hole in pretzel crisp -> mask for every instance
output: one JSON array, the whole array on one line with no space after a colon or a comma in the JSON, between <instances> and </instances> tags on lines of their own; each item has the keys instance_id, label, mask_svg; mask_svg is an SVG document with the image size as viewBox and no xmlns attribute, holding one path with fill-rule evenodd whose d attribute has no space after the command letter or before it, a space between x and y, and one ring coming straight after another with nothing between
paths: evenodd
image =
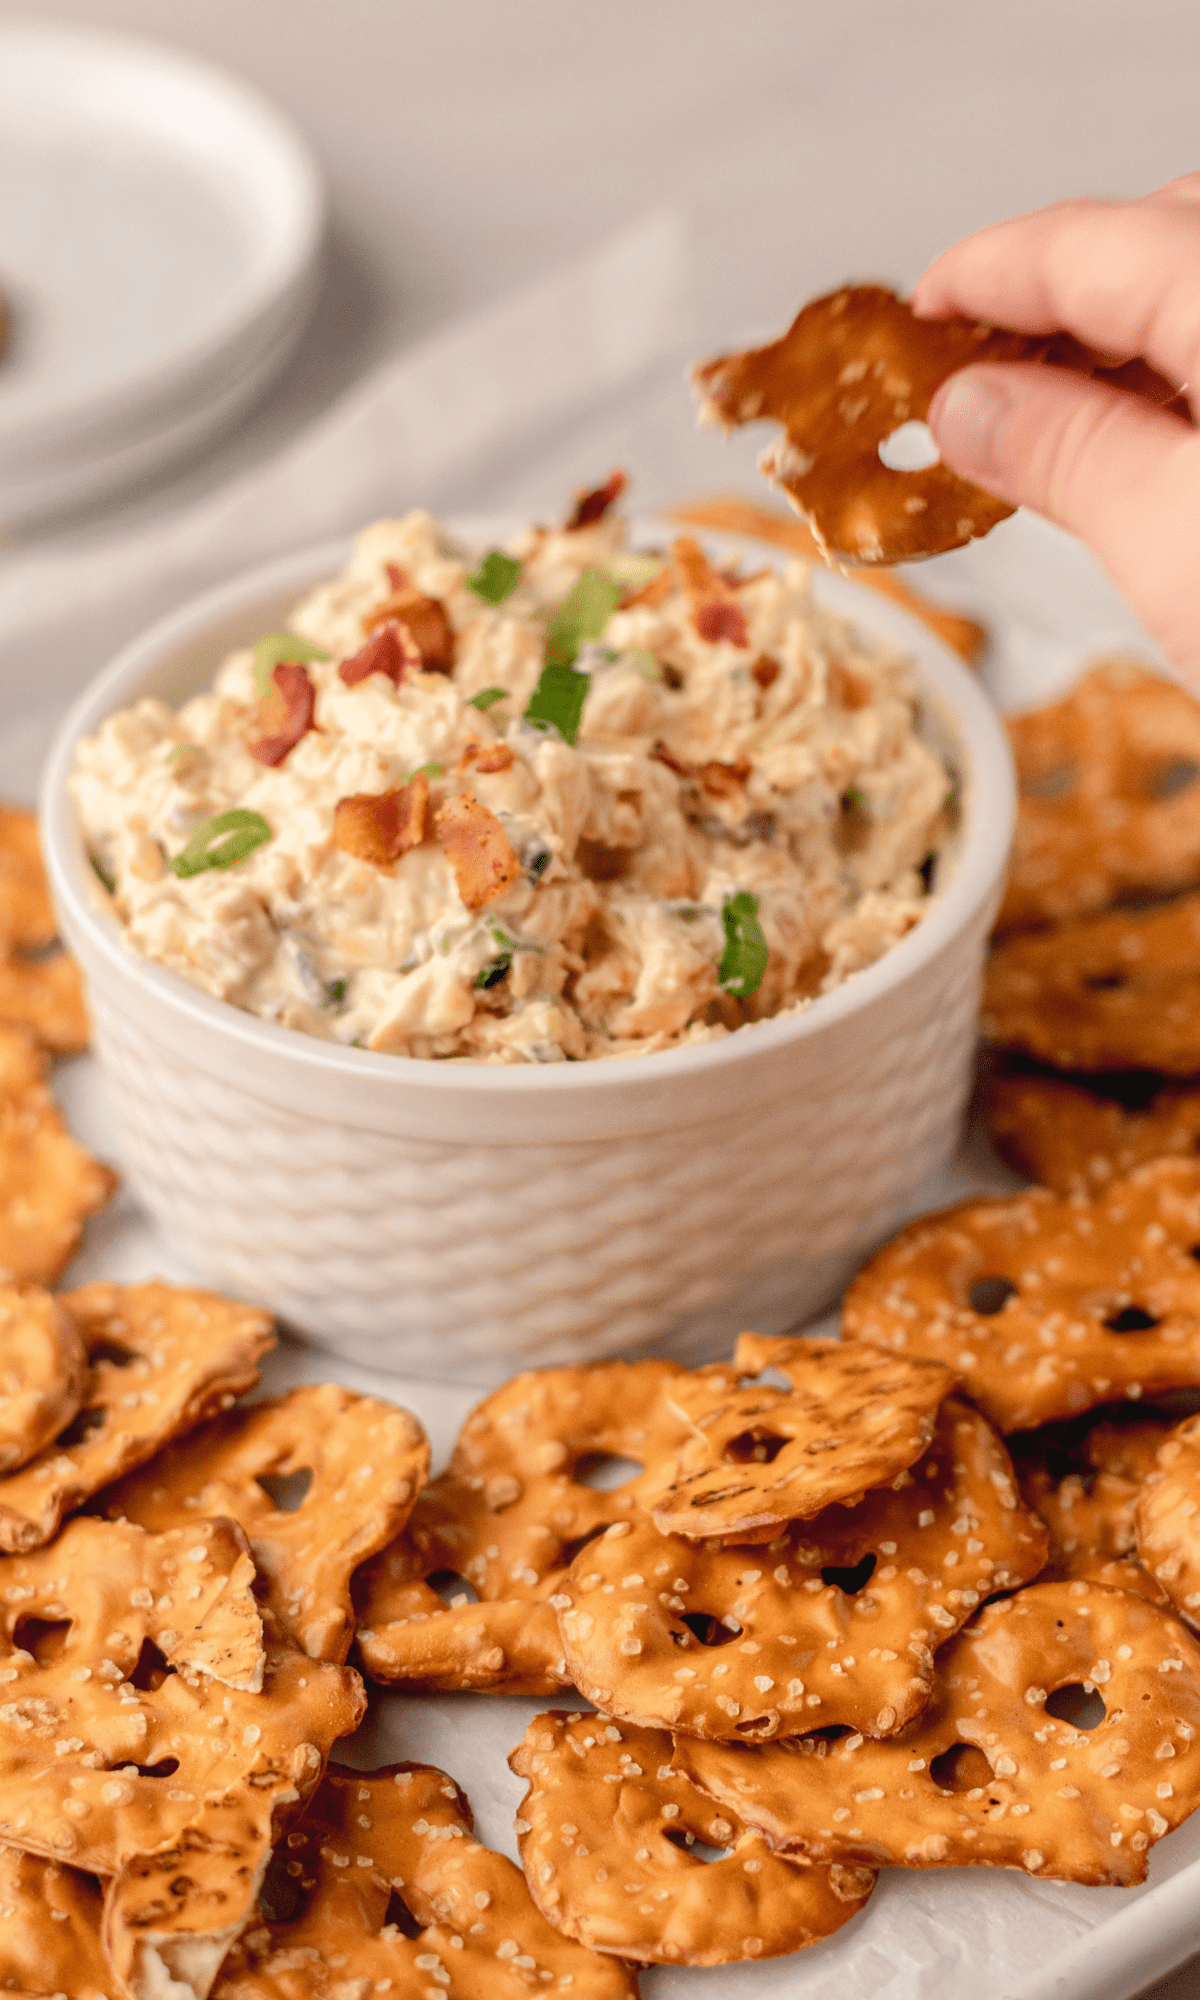
<instances>
[{"instance_id":1,"label":"hole in pretzel crisp","mask_svg":"<svg viewBox=\"0 0 1200 2000\"><path fill-rule=\"evenodd\" d=\"M910 420L901 424L878 444L877 448L880 461L890 470L901 472L912 472L924 470L940 462L940 450L929 426L924 421Z\"/></svg>"},{"instance_id":2,"label":"hole in pretzel crisp","mask_svg":"<svg viewBox=\"0 0 1200 2000\"><path fill-rule=\"evenodd\" d=\"M1085 974L1081 982L1086 989L1093 991L1119 990L1127 984L1127 973L1116 970Z\"/></svg>"},{"instance_id":3,"label":"hole in pretzel crisp","mask_svg":"<svg viewBox=\"0 0 1200 2000\"><path fill-rule=\"evenodd\" d=\"M971 1744L957 1743L930 1761L929 1773L935 1784L945 1792L963 1793L989 1786L993 1781L992 1770L983 1751Z\"/></svg>"},{"instance_id":4,"label":"hole in pretzel crisp","mask_svg":"<svg viewBox=\"0 0 1200 2000\"><path fill-rule=\"evenodd\" d=\"M1094 1730L1105 1719L1107 1712L1103 1698L1095 1688L1079 1683L1069 1683L1050 1693L1045 1702L1046 1713L1081 1730Z\"/></svg>"},{"instance_id":5,"label":"hole in pretzel crisp","mask_svg":"<svg viewBox=\"0 0 1200 2000\"><path fill-rule=\"evenodd\" d=\"M1027 775L1021 779L1020 790L1025 795L1052 801L1070 796L1078 784L1079 766L1073 762L1065 762L1045 772Z\"/></svg>"},{"instance_id":6,"label":"hole in pretzel crisp","mask_svg":"<svg viewBox=\"0 0 1200 2000\"><path fill-rule=\"evenodd\" d=\"M30 1615L19 1618L14 1629L13 1640L14 1647L31 1655L38 1665L45 1667L56 1661L64 1650L71 1627L71 1620L49 1620Z\"/></svg>"},{"instance_id":7,"label":"hole in pretzel crisp","mask_svg":"<svg viewBox=\"0 0 1200 2000\"><path fill-rule=\"evenodd\" d=\"M611 1491L619 1489L645 1470L644 1463L616 1454L603 1452L593 1452L582 1455L576 1463L572 1475L576 1482L600 1491Z\"/></svg>"},{"instance_id":8,"label":"hole in pretzel crisp","mask_svg":"<svg viewBox=\"0 0 1200 2000\"><path fill-rule=\"evenodd\" d=\"M754 1463L761 1464L771 1464L789 1440L769 1430L758 1428L750 1428L730 1440L726 1446L723 1455L726 1460L738 1464Z\"/></svg>"},{"instance_id":9,"label":"hole in pretzel crisp","mask_svg":"<svg viewBox=\"0 0 1200 2000\"><path fill-rule=\"evenodd\" d=\"M282 1844L275 1849L267 1866L259 1893L259 1907L268 1922L286 1923L294 1921L300 1914L306 1902L306 1893L301 1881L302 1868Z\"/></svg>"},{"instance_id":10,"label":"hole in pretzel crisp","mask_svg":"<svg viewBox=\"0 0 1200 2000\"><path fill-rule=\"evenodd\" d=\"M136 1775L144 1778L153 1779L165 1778L173 1775L179 1770L179 1759L167 1756L150 1765L125 1765L114 1767L123 1775Z\"/></svg>"},{"instance_id":11,"label":"hole in pretzel crisp","mask_svg":"<svg viewBox=\"0 0 1200 2000\"><path fill-rule=\"evenodd\" d=\"M690 1612L682 1615L681 1622L702 1646L718 1647L729 1643L741 1634L741 1627L735 1622L727 1624L713 1615L701 1612ZM672 1636L677 1644L687 1644L682 1634L673 1631Z\"/></svg>"},{"instance_id":12,"label":"hole in pretzel crisp","mask_svg":"<svg viewBox=\"0 0 1200 2000\"><path fill-rule=\"evenodd\" d=\"M683 1827L673 1826L663 1829L663 1837L675 1847L702 1863L711 1863L724 1859L732 1851L727 1848L714 1846L698 1838Z\"/></svg>"},{"instance_id":13,"label":"hole in pretzel crisp","mask_svg":"<svg viewBox=\"0 0 1200 2000\"><path fill-rule=\"evenodd\" d=\"M1105 1328L1116 1333L1125 1333L1151 1330L1161 1323L1161 1319L1138 1305L1130 1305L1108 1316L1104 1322Z\"/></svg>"},{"instance_id":14,"label":"hole in pretzel crisp","mask_svg":"<svg viewBox=\"0 0 1200 2000\"><path fill-rule=\"evenodd\" d=\"M564 1569L570 1566L581 1551L597 1538L607 1533L609 1523L599 1523L586 1532L563 1543L556 1558L551 1566L556 1569Z\"/></svg>"},{"instance_id":15,"label":"hole in pretzel crisp","mask_svg":"<svg viewBox=\"0 0 1200 2000\"><path fill-rule=\"evenodd\" d=\"M822 1569L821 1576L826 1586L834 1586L848 1596L855 1595L864 1588L874 1571L877 1560L875 1553L869 1552L856 1565L848 1567L829 1566Z\"/></svg>"},{"instance_id":16,"label":"hole in pretzel crisp","mask_svg":"<svg viewBox=\"0 0 1200 2000\"><path fill-rule=\"evenodd\" d=\"M1180 757L1169 761L1154 772L1147 788L1147 795L1155 800L1164 801L1172 799L1191 787L1200 775L1200 765L1192 758Z\"/></svg>"},{"instance_id":17,"label":"hole in pretzel crisp","mask_svg":"<svg viewBox=\"0 0 1200 2000\"><path fill-rule=\"evenodd\" d=\"M741 1389L766 1386L791 1391L792 1384L782 1370L772 1365L765 1368L758 1373L739 1377L737 1386Z\"/></svg>"},{"instance_id":18,"label":"hole in pretzel crisp","mask_svg":"<svg viewBox=\"0 0 1200 2000\"><path fill-rule=\"evenodd\" d=\"M1018 1288L1013 1282L1003 1276L984 1276L973 1281L968 1289L968 1299L972 1310L983 1316L991 1316L1000 1312L1012 1297L1016 1295Z\"/></svg>"},{"instance_id":19,"label":"hole in pretzel crisp","mask_svg":"<svg viewBox=\"0 0 1200 2000\"><path fill-rule=\"evenodd\" d=\"M311 1468L303 1468L286 1474L263 1473L257 1476L256 1482L279 1511L294 1512L302 1506L311 1488L314 1476Z\"/></svg>"},{"instance_id":20,"label":"hole in pretzel crisp","mask_svg":"<svg viewBox=\"0 0 1200 2000\"><path fill-rule=\"evenodd\" d=\"M137 1662L129 1678L129 1683L142 1692L156 1691L175 1670L168 1662L156 1644L147 1637L142 1643Z\"/></svg>"},{"instance_id":21,"label":"hole in pretzel crisp","mask_svg":"<svg viewBox=\"0 0 1200 2000\"><path fill-rule=\"evenodd\" d=\"M131 1366L139 1357L135 1352L108 1338L101 1338L89 1344L88 1351L88 1360L90 1367L105 1364L121 1369Z\"/></svg>"},{"instance_id":22,"label":"hole in pretzel crisp","mask_svg":"<svg viewBox=\"0 0 1200 2000\"><path fill-rule=\"evenodd\" d=\"M106 1424L108 1414L107 1408L103 1405L82 1408L55 1440L56 1448L67 1449L82 1443Z\"/></svg>"},{"instance_id":23,"label":"hole in pretzel crisp","mask_svg":"<svg viewBox=\"0 0 1200 2000\"><path fill-rule=\"evenodd\" d=\"M389 1897L382 1928L394 1927L406 1938L412 1940L420 1936L423 1928L399 1892L393 1889Z\"/></svg>"},{"instance_id":24,"label":"hole in pretzel crisp","mask_svg":"<svg viewBox=\"0 0 1200 2000\"><path fill-rule=\"evenodd\" d=\"M438 1594L449 1607L478 1602L478 1594L469 1581L460 1574L451 1570L442 1570L429 1574L424 1581Z\"/></svg>"}]
</instances>

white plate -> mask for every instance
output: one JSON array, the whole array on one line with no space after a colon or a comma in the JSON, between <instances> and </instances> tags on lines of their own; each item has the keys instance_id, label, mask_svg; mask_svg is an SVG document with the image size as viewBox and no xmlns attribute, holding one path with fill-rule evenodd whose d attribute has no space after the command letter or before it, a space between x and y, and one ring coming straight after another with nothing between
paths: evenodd
<instances>
[{"instance_id":1,"label":"white plate","mask_svg":"<svg viewBox=\"0 0 1200 2000\"><path fill-rule=\"evenodd\" d=\"M226 419L278 367L301 329L312 291L325 214L320 178L305 145L276 112L245 86L181 55L64 26L0 25L0 283L10 324L0 363L0 514L73 500L72 479L95 491L98 467L125 478L132 451L136 469L194 439L197 428Z\"/></svg>"},{"instance_id":2,"label":"white plate","mask_svg":"<svg viewBox=\"0 0 1200 2000\"><path fill-rule=\"evenodd\" d=\"M1200 1929L1200 1813L1154 1849L1148 1884L1135 1890L1094 1889L1031 1879L1012 1869L885 1870L866 1909L842 1933L796 1956L705 1971L652 1968L640 1978L644 2000L908 2000L957 1993L966 1982L973 2000L1125 2000L1193 1954ZM994 630L991 687L1014 705L1027 705L1086 656L1116 643L1136 644L1136 627L1072 544L1033 521L1024 521L1009 539L976 544L949 568L961 602L975 602ZM367 1721L351 1743L338 1745L338 1760L366 1768L405 1757L437 1763L457 1777L470 1796L481 1838L516 1857L512 1821L525 1789L504 1762L535 1713L548 1706L571 1706L569 1695L541 1702L467 1695L406 1697L374 1691ZM470 1388L388 1376L290 1345L268 1358L264 1387L276 1393L300 1381L336 1380L408 1405L427 1426L438 1466L478 1393ZM150 1223L124 1194L92 1226L69 1282L101 1277L134 1282L156 1274L184 1283L195 1277L176 1262ZM31 797L30 776L61 712L38 711L25 688L0 707L0 795ZM55 1088L74 1132L93 1150L117 1163L112 1116L95 1063L83 1057L58 1066ZM1016 1187L975 1132L938 1195L944 1201Z\"/></svg>"}]
</instances>

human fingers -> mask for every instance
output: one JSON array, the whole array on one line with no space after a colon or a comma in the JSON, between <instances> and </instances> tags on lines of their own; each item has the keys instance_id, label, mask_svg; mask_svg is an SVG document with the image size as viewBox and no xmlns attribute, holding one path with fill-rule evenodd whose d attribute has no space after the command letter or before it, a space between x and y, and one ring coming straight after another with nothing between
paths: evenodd
<instances>
[{"instance_id":1,"label":"human fingers","mask_svg":"<svg viewBox=\"0 0 1200 2000\"><path fill-rule=\"evenodd\" d=\"M1200 203L1190 198L1164 198L1137 202L1074 201L993 227L963 241L939 257L920 280L911 301L918 316L939 317L956 312L1030 335L1064 331L1103 353L1143 357L1175 384L1200 380Z\"/></svg>"},{"instance_id":2,"label":"human fingers","mask_svg":"<svg viewBox=\"0 0 1200 2000\"><path fill-rule=\"evenodd\" d=\"M949 377L933 399L928 420L946 465L1015 505L1026 504L1085 540L1180 670L1200 688L1200 568L1194 558L1200 531L1200 436L1191 426L1107 385L1056 368L1007 364L974 366Z\"/></svg>"}]
</instances>

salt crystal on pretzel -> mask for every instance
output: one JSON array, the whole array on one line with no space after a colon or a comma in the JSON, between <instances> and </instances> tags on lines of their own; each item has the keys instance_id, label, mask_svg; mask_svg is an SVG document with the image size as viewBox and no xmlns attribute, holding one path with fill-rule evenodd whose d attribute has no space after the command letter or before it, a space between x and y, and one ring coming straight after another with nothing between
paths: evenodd
<instances>
[{"instance_id":1,"label":"salt crystal on pretzel","mask_svg":"<svg viewBox=\"0 0 1200 2000\"><path fill-rule=\"evenodd\" d=\"M811 528L825 559L842 564L893 564L955 548L988 531L1014 511L1011 506L954 474L940 461L919 471L893 471L879 457L879 448L904 422L925 420L935 392L949 375L972 363L1039 359L1050 344L959 319L917 320L908 304L885 287L864 285L840 290L806 304L782 339L757 350L719 357L692 370L703 418L727 429L764 418L784 425L784 437L760 456L760 468L783 490Z\"/></svg>"},{"instance_id":2,"label":"salt crystal on pretzel","mask_svg":"<svg viewBox=\"0 0 1200 2000\"><path fill-rule=\"evenodd\" d=\"M660 1530L698 1540L721 1535L726 1541L769 1540L786 1521L809 1518L836 1501L849 1504L912 1464L932 1438L936 1411L955 1381L947 1368L829 1340L769 1339L743 1333L729 1370L682 1377L666 1390L670 1405L694 1430L671 1459L638 1483L637 1496ZM781 1371L792 1385L787 1389L755 1384L739 1389L739 1379L771 1368Z\"/></svg>"},{"instance_id":3,"label":"salt crystal on pretzel","mask_svg":"<svg viewBox=\"0 0 1200 2000\"><path fill-rule=\"evenodd\" d=\"M1132 1592L1161 1607L1168 1603L1166 1593L1138 1559L1133 1514L1139 1491L1138 1484L1111 1472L1071 1471L1056 1479L1044 1459L1017 1460L1018 1480L1025 1503L1047 1526L1050 1537L1049 1555L1040 1576L1043 1581L1068 1581L1081 1578Z\"/></svg>"},{"instance_id":4,"label":"salt crystal on pretzel","mask_svg":"<svg viewBox=\"0 0 1200 2000\"><path fill-rule=\"evenodd\" d=\"M1046 1556L1046 1530L1020 1504L1007 1454L988 1422L955 1396L941 1405L933 1442L924 1458L850 1507L834 1505L812 1520L793 1524L769 1545L746 1548L662 1536L650 1521L619 1522L580 1553L555 1594L567 1673L582 1694L616 1718L707 1737L759 1742L837 1722L883 1736L896 1730L923 1707L932 1682L934 1654L990 1594L1036 1576Z\"/></svg>"},{"instance_id":5,"label":"salt crystal on pretzel","mask_svg":"<svg viewBox=\"0 0 1200 2000\"><path fill-rule=\"evenodd\" d=\"M618 1362L524 1372L485 1399L466 1421L446 1470L420 1493L406 1532L358 1573L353 1589L359 1618L358 1649L367 1672L376 1680L429 1690L550 1694L567 1682L557 1621L549 1601L579 1550L613 1524L637 1514L632 1481L615 1491L601 1491L577 1475L605 1456L655 1464L679 1438L683 1426L666 1405L663 1390L683 1378L685 1371L670 1361ZM451 1603L427 1580L446 1578Z\"/></svg>"},{"instance_id":6,"label":"salt crystal on pretzel","mask_svg":"<svg viewBox=\"0 0 1200 2000\"><path fill-rule=\"evenodd\" d=\"M831 1743L810 1739L751 1752L729 1745L676 1744L675 1760L720 1806L762 1829L777 1851L813 1861L912 1867L1002 1865L1033 1875L1096 1884L1132 1885L1145 1879L1148 1849L1200 1805L1200 1648L1175 1619L1127 1593L1080 1581L1040 1584L987 1606L941 1656L934 1697L920 1720L886 1743L853 1735ZM1092 1724L1061 1719L1060 1691L1099 1694L1106 1714Z\"/></svg>"},{"instance_id":7,"label":"salt crystal on pretzel","mask_svg":"<svg viewBox=\"0 0 1200 2000\"><path fill-rule=\"evenodd\" d=\"M1090 668L1062 700L1006 720L1022 789L1010 876L998 923L1001 932L1076 918L1101 909L1134 892L1176 891L1200 883L1200 704L1193 694L1130 657L1117 657Z\"/></svg>"},{"instance_id":8,"label":"salt crystal on pretzel","mask_svg":"<svg viewBox=\"0 0 1200 2000\"><path fill-rule=\"evenodd\" d=\"M0 1275L20 1284L50 1284L58 1279L77 1249L85 1222L109 1200L117 1184L117 1175L92 1157L68 1132L46 1085L48 1058L29 1029L0 1023Z\"/></svg>"},{"instance_id":9,"label":"salt crystal on pretzel","mask_svg":"<svg viewBox=\"0 0 1200 2000\"><path fill-rule=\"evenodd\" d=\"M0 1550L27 1550L51 1539L65 1517L102 1488L152 1457L159 1447L227 1407L259 1379L258 1360L274 1342L273 1322L266 1312L203 1291L178 1288L156 1281L143 1285L121 1286L98 1282L62 1295L61 1302L78 1326L89 1355L88 1375L79 1412L65 1430L28 1463L0 1478Z\"/></svg>"},{"instance_id":10,"label":"salt crystal on pretzel","mask_svg":"<svg viewBox=\"0 0 1200 2000\"><path fill-rule=\"evenodd\" d=\"M71 2000L107 2000L112 1990L111 1974L101 1949L101 1891L93 1876L0 1844L0 1992L71 1996Z\"/></svg>"},{"instance_id":11,"label":"salt crystal on pretzel","mask_svg":"<svg viewBox=\"0 0 1200 2000\"><path fill-rule=\"evenodd\" d=\"M1200 1162L1165 1158L1144 1165L1091 1201L1035 1189L1009 1198L972 1200L909 1225L870 1260L849 1287L843 1303L842 1336L944 1361L957 1372L967 1392L1005 1433L1027 1429L1125 1398L1135 1402L1200 1383Z\"/></svg>"},{"instance_id":12,"label":"salt crystal on pretzel","mask_svg":"<svg viewBox=\"0 0 1200 2000\"><path fill-rule=\"evenodd\" d=\"M1200 1420L1192 1416L1167 1434L1159 1450L1157 1468L1149 1472L1136 1496L1135 1513L1138 1554L1179 1615L1194 1627L1200 1628Z\"/></svg>"},{"instance_id":13,"label":"salt crystal on pretzel","mask_svg":"<svg viewBox=\"0 0 1200 2000\"><path fill-rule=\"evenodd\" d=\"M983 1016L985 1032L997 1046L1018 1051L1059 1068L1090 1072L1142 1069L1189 1077L1200 1070L1200 892L1149 908L1121 910L1064 923L1052 930L1013 934L1001 941L991 955L985 977Z\"/></svg>"},{"instance_id":14,"label":"salt crystal on pretzel","mask_svg":"<svg viewBox=\"0 0 1200 2000\"><path fill-rule=\"evenodd\" d=\"M329 1770L306 1816L281 1845L267 1882L266 1899L275 1901L277 1881L295 1914L252 1924L229 1953L211 2000L297 2000L299 1974L306 2000L345 2000L350 1993L486 1995L488 2000L523 2000L530 1990L569 1990L576 2000L637 2000L637 1975L617 1961L588 1951L548 1925L531 1900L524 1878L511 1861L477 1842L467 1798L451 1778L433 1766L403 1763L372 1771Z\"/></svg>"},{"instance_id":15,"label":"salt crystal on pretzel","mask_svg":"<svg viewBox=\"0 0 1200 2000\"><path fill-rule=\"evenodd\" d=\"M1151 1073L1123 1073L1113 1078L1098 1077L1094 1088L1072 1079L1000 1069L985 1086L984 1107L993 1143L1001 1158L1016 1172L1062 1193L1093 1194L1146 1161L1170 1155L1192 1158L1200 1148L1200 1088L1170 1084Z\"/></svg>"},{"instance_id":16,"label":"salt crystal on pretzel","mask_svg":"<svg viewBox=\"0 0 1200 2000\"><path fill-rule=\"evenodd\" d=\"M378 1552L404 1525L428 1471L429 1447L421 1427L407 1410L328 1384L299 1387L279 1399L232 1410L160 1452L150 1463L116 1484L104 1497L104 1514L159 1531L205 1516L228 1516L244 1530L278 1625L311 1659L345 1660L355 1628L349 1581L356 1567ZM309 1484L297 1506L280 1507L270 1488L307 1476Z\"/></svg>"},{"instance_id":17,"label":"salt crystal on pretzel","mask_svg":"<svg viewBox=\"0 0 1200 2000\"><path fill-rule=\"evenodd\" d=\"M713 1802L672 1761L672 1740L664 1730L612 1726L600 1717L552 1711L535 1717L508 1763L529 1785L516 1826L529 1891L549 1923L594 1949L640 1962L709 1966L794 1952L836 1932L861 1909L876 1880L871 1870L815 1867L779 1858L759 1832ZM693 1851L696 1841L726 1850L707 1862Z\"/></svg>"},{"instance_id":18,"label":"salt crystal on pretzel","mask_svg":"<svg viewBox=\"0 0 1200 2000\"><path fill-rule=\"evenodd\" d=\"M88 1370L86 1349L75 1322L48 1293L32 1289L19 1291L6 1287L0 1288L0 1473L11 1471L33 1457L72 1420L82 1401Z\"/></svg>"},{"instance_id":19,"label":"salt crystal on pretzel","mask_svg":"<svg viewBox=\"0 0 1200 2000\"><path fill-rule=\"evenodd\" d=\"M254 1570L243 1535L229 1522L202 1521L157 1537L130 1524L82 1519L70 1523L51 1547L5 1560L0 1619L0 1840L104 1875L116 1875L131 1858L176 1842L210 1804L252 1797L268 1816L298 1804L317 1782L331 1742L357 1725L365 1705L359 1678L346 1668L312 1662L264 1631L253 1590Z\"/></svg>"}]
</instances>

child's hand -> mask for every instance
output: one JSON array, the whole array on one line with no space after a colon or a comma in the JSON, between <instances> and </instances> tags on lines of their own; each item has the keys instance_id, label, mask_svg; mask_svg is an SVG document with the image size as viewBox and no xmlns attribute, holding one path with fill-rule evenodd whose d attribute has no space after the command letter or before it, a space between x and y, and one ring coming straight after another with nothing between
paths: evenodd
<instances>
[{"instance_id":1,"label":"child's hand","mask_svg":"<svg viewBox=\"0 0 1200 2000\"><path fill-rule=\"evenodd\" d=\"M1127 393L1060 369L1008 363L973 367L951 377L935 397L928 420L949 467L1014 504L1025 504L1077 534L1090 546L1177 667L1200 686L1200 430ZM1183 177L1141 201L1074 200L984 231L942 254L922 277L912 297L915 311L931 318L956 312L1030 335L1066 330L1113 362L1141 356L1176 385L1191 385L1193 410L1200 408L1200 173Z\"/></svg>"}]
</instances>

